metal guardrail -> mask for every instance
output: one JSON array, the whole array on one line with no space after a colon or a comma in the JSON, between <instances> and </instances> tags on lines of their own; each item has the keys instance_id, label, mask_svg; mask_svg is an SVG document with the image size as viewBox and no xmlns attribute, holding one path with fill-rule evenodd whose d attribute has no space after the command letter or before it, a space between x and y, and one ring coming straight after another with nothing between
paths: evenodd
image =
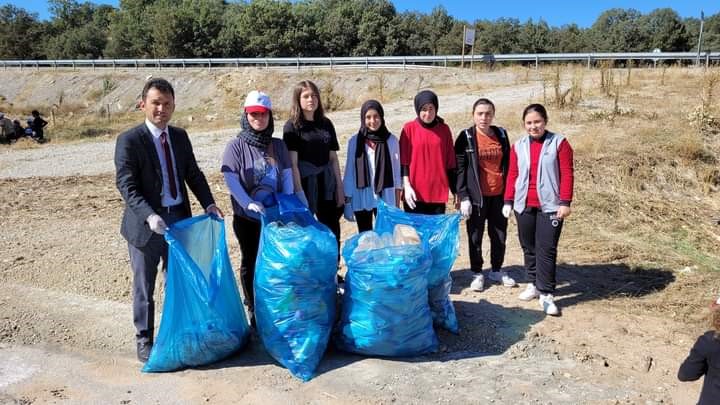
<instances>
[{"instance_id":1,"label":"metal guardrail","mask_svg":"<svg viewBox=\"0 0 720 405\"><path fill-rule=\"evenodd\" d=\"M169 68L207 68L234 67L295 68L299 70L304 67L339 68L343 67L366 68L413 68L421 66L442 67L463 62L491 63L502 62L528 62L535 63L536 67L542 62L586 62L589 68L595 61L616 60L651 61L655 63L662 60L694 61L708 66L711 62L720 61L720 52L707 52L698 54L693 52L649 52L645 53L558 53L536 54L485 54L469 56L454 55L432 56L391 56L369 57L292 57L270 58L209 58L187 59L132 59L58 60L0 60L0 68L6 69L11 68L50 68L54 69L63 68L118 68L127 69L154 68L158 69Z\"/></svg>"}]
</instances>

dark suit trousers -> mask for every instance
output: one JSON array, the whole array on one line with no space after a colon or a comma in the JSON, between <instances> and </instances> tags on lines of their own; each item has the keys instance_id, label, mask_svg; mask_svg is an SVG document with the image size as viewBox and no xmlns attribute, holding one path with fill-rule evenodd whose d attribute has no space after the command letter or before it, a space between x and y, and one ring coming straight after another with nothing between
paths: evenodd
<instances>
[{"instance_id":1,"label":"dark suit trousers","mask_svg":"<svg viewBox=\"0 0 720 405\"><path fill-rule=\"evenodd\" d=\"M524 254L524 260L528 278L528 282L534 284L539 291L544 294L554 293L556 285L556 270L557 248L563 224L563 219L555 219L555 212L545 214L536 208L526 208L522 214L516 214L519 240Z\"/></svg>"},{"instance_id":2,"label":"dark suit trousers","mask_svg":"<svg viewBox=\"0 0 720 405\"><path fill-rule=\"evenodd\" d=\"M133 318L136 331L136 341L153 343L154 333L154 320L155 310L154 291L158 268L161 258L163 263L163 269L167 269L167 244L162 235L153 234L147 244L141 248L128 243L131 267L133 271ZM168 226L184 218L180 210L169 213L165 210L159 214Z\"/></svg>"}]
</instances>

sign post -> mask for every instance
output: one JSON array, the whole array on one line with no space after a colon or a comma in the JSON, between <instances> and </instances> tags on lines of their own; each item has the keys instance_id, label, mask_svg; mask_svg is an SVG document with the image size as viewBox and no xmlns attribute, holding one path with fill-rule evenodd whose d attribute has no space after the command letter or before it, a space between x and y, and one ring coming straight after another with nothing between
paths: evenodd
<instances>
[{"instance_id":1,"label":"sign post","mask_svg":"<svg viewBox=\"0 0 720 405\"><path fill-rule=\"evenodd\" d=\"M464 53L466 44L471 46L471 60L470 65L472 69L474 56L475 28L468 28L464 26L463 40L462 53L462 60L461 67L464 67Z\"/></svg>"}]
</instances>

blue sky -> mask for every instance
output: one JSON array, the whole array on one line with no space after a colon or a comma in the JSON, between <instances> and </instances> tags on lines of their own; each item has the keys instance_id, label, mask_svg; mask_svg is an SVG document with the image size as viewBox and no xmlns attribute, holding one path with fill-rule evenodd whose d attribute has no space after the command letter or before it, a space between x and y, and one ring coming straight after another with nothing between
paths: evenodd
<instances>
[{"instance_id":1,"label":"blue sky","mask_svg":"<svg viewBox=\"0 0 720 405\"><path fill-rule=\"evenodd\" d=\"M548 0L518 1L449 0L439 1L393 0L398 11L414 10L427 13L434 7L440 4L444 5L450 14L457 18L472 21L476 19L488 19L493 20L503 17L509 17L516 18L523 22L531 18L536 21L542 18L553 26L575 23L582 27L589 27L603 11L612 8L635 8L643 13L647 13L657 8L669 7L678 12L681 17L699 17L700 10L704 10L706 15L711 15L720 12L720 0L650 0L630 1L618 0L596 1L569 0L559 1ZM7 1L1 0L0 5L12 4L38 14L40 18L48 18L47 2L42 0ZM93 0L97 4L109 4L117 6L119 0Z\"/></svg>"}]
</instances>

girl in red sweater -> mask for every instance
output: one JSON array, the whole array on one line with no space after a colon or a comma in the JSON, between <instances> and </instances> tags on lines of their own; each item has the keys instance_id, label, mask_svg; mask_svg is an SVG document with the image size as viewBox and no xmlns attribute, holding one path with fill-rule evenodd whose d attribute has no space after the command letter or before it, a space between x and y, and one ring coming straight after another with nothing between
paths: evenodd
<instances>
[{"instance_id":1,"label":"girl in red sweater","mask_svg":"<svg viewBox=\"0 0 720 405\"><path fill-rule=\"evenodd\" d=\"M538 297L541 309L548 315L559 315L559 310L554 301L553 295L556 285L556 269L557 247L564 220L571 212L570 206L573 195L573 151L564 136L546 130L548 118L546 109L541 104L531 104L523 111L523 122L527 135L520 138L511 148L508 174L504 198L503 215L509 217L511 211L515 211L519 239L524 255L524 260L529 282L525 290L519 295L519 299L528 301Z\"/></svg>"},{"instance_id":2,"label":"girl in red sweater","mask_svg":"<svg viewBox=\"0 0 720 405\"><path fill-rule=\"evenodd\" d=\"M450 190L454 193L456 161L451 130L437 114L439 105L437 95L431 91L425 90L418 93L414 100L414 106L418 118L408 122L403 126L400 138L400 159L404 199L404 209L408 212L427 214L444 214Z\"/></svg>"}]
</instances>

